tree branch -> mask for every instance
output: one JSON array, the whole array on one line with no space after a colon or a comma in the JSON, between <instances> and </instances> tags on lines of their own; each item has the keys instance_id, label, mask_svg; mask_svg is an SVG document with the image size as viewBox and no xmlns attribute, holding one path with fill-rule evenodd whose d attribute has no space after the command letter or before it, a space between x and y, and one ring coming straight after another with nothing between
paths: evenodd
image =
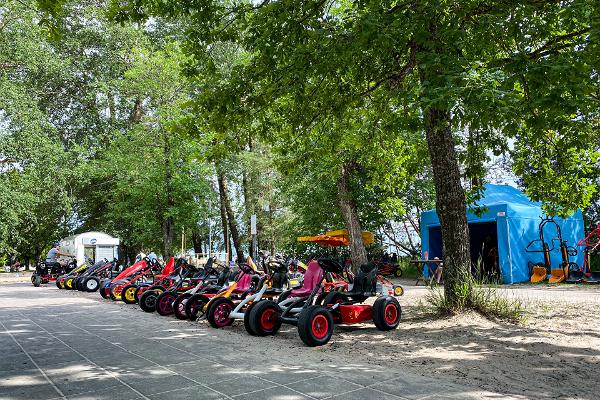
<instances>
[{"instance_id":1,"label":"tree branch","mask_svg":"<svg viewBox=\"0 0 600 400\"><path fill-rule=\"evenodd\" d=\"M397 73L393 73L383 78L378 81L372 86L367 89L360 94L362 97L374 91L387 81L392 81L393 86L397 87L413 70L416 65L416 43L412 42L410 46L409 60L407 62Z\"/></svg>"}]
</instances>

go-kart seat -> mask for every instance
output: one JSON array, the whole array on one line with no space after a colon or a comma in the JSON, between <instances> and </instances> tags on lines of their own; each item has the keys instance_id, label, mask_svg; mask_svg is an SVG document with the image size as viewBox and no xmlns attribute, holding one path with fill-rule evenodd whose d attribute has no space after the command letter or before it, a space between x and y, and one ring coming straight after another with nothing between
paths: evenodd
<instances>
[{"instance_id":1,"label":"go-kart seat","mask_svg":"<svg viewBox=\"0 0 600 400\"><path fill-rule=\"evenodd\" d=\"M255 277L254 271L251 267L243 263L240 267L240 276L238 276L236 288L233 291L233 293L239 294L247 292L252 286L254 275Z\"/></svg>"},{"instance_id":2,"label":"go-kart seat","mask_svg":"<svg viewBox=\"0 0 600 400\"><path fill-rule=\"evenodd\" d=\"M322 304L331 304L335 302L333 298L340 299L345 302L361 302L376 294L377 272L377 266L371 263L362 265L354 279L352 290L345 292L331 291L324 300Z\"/></svg>"},{"instance_id":3,"label":"go-kart seat","mask_svg":"<svg viewBox=\"0 0 600 400\"><path fill-rule=\"evenodd\" d=\"M298 297L304 297L309 295L314 290L316 286L320 285L323 279L324 272L317 260L311 260L308 265L307 271L305 272L304 277L303 285L299 288L291 290L291 296Z\"/></svg>"}]
</instances>

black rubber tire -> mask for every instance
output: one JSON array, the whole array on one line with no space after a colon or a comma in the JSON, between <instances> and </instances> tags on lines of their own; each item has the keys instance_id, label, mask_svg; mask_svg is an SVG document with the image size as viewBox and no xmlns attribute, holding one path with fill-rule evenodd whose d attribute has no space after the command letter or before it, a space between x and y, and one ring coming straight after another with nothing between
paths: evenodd
<instances>
[{"instance_id":1,"label":"black rubber tire","mask_svg":"<svg viewBox=\"0 0 600 400\"><path fill-rule=\"evenodd\" d=\"M134 304L136 303L135 296L135 292L137 289L137 285L133 284L131 284L124 287L121 293L122 293L121 297L122 301L126 304ZM126 295L127 291L133 291L134 293L133 298L129 299Z\"/></svg>"},{"instance_id":2,"label":"black rubber tire","mask_svg":"<svg viewBox=\"0 0 600 400\"><path fill-rule=\"evenodd\" d=\"M316 298L313 304L316 305L322 305L324 299L326 298L329 293L330 292L321 292Z\"/></svg>"},{"instance_id":3,"label":"black rubber tire","mask_svg":"<svg viewBox=\"0 0 600 400\"><path fill-rule=\"evenodd\" d=\"M292 290L287 290L283 292L278 296L277 303L280 303L285 300L289 297L290 297Z\"/></svg>"},{"instance_id":4,"label":"black rubber tire","mask_svg":"<svg viewBox=\"0 0 600 400\"><path fill-rule=\"evenodd\" d=\"M83 292L87 291L85 286L83 284L87 277L78 277L76 280L76 287L78 291L83 291Z\"/></svg>"},{"instance_id":5,"label":"black rubber tire","mask_svg":"<svg viewBox=\"0 0 600 400\"><path fill-rule=\"evenodd\" d=\"M65 279L65 285L64 285L66 290L73 290L74 288L73 284L74 282L74 277L67 277L69 278Z\"/></svg>"},{"instance_id":6,"label":"black rubber tire","mask_svg":"<svg viewBox=\"0 0 600 400\"><path fill-rule=\"evenodd\" d=\"M397 299L391 296L380 296L375 302L373 306L373 321L378 330L385 331L396 329L400 322L402 312L401 307ZM390 307L396 308L390 315ZM392 321L390 318L395 316Z\"/></svg>"},{"instance_id":7,"label":"black rubber tire","mask_svg":"<svg viewBox=\"0 0 600 400\"><path fill-rule=\"evenodd\" d=\"M398 266L394 272L394 276L397 278L401 278L403 274L403 270Z\"/></svg>"},{"instance_id":8,"label":"black rubber tire","mask_svg":"<svg viewBox=\"0 0 600 400\"><path fill-rule=\"evenodd\" d=\"M170 315L174 313L173 304L178 297L176 292L170 291L166 291L159 294L156 300L156 310L159 315L164 316Z\"/></svg>"},{"instance_id":9,"label":"black rubber tire","mask_svg":"<svg viewBox=\"0 0 600 400\"><path fill-rule=\"evenodd\" d=\"M203 314L201 309L204 305L210 301L210 298L202 294L196 294L190 297L186 303L186 314L189 320L195 321Z\"/></svg>"},{"instance_id":10,"label":"black rubber tire","mask_svg":"<svg viewBox=\"0 0 600 400\"><path fill-rule=\"evenodd\" d=\"M55 282L56 286L60 289L62 289L61 284L60 286L60 282L61 276L59 276L56 280Z\"/></svg>"},{"instance_id":11,"label":"black rubber tire","mask_svg":"<svg viewBox=\"0 0 600 400\"><path fill-rule=\"evenodd\" d=\"M145 292L148 288L147 286L139 286L136 290L134 295L136 303L139 304L139 302L140 298L143 293L142 290Z\"/></svg>"},{"instance_id":12,"label":"black rubber tire","mask_svg":"<svg viewBox=\"0 0 600 400\"><path fill-rule=\"evenodd\" d=\"M191 293L183 293L178 296L175 301L173 305L174 314L177 319L182 320L187 320L188 318L185 311L185 307L186 303L192 295Z\"/></svg>"},{"instance_id":13,"label":"black rubber tire","mask_svg":"<svg viewBox=\"0 0 600 400\"><path fill-rule=\"evenodd\" d=\"M153 290L147 290L140 296L139 301L139 305L142 310L150 313L156 311L156 301L158 294Z\"/></svg>"},{"instance_id":14,"label":"black rubber tire","mask_svg":"<svg viewBox=\"0 0 600 400\"><path fill-rule=\"evenodd\" d=\"M275 335L279 330L282 323L280 317L282 311L278 304L271 300L263 300L256 303L256 304L252 309L248 317L251 330L254 332L256 336L268 336ZM262 322L263 317L266 312L272 313L272 319L268 320L274 324L269 327L265 327Z\"/></svg>"},{"instance_id":15,"label":"black rubber tire","mask_svg":"<svg viewBox=\"0 0 600 400\"><path fill-rule=\"evenodd\" d=\"M99 290L101 297L105 299L109 299L109 297L108 293L110 289L110 287L108 288L106 288L102 283L99 289Z\"/></svg>"},{"instance_id":16,"label":"black rubber tire","mask_svg":"<svg viewBox=\"0 0 600 400\"><path fill-rule=\"evenodd\" d=\"M83 289L81 290L88 292L93 292L98 290L100 286L100 283L97 277L89 277L87 278L86 278L82 281L81 285Z\"/></svg>"},{"instance_id":17,"label":"black rubber tire","mask_svg":"<svg viewBox=\"0 0 600 400\"><path fill-rule=\"evenodd\" d=\"M220 297L212 301L207 311L207 319L210 325L214 328L222 328L228 326L232 324L234 320L226 317L224 320L220 321L216 318L216 311L218 307L223 307L230 308L230 313L235 307L235 306L232 300L228 298L224 297Z\"/></svg>"},{"instance_id":18,"label":"black rubber tire","mask_svg":"<svg viewBox=\"0 0 600 400\"><path fill-rule=\"evenodd\" d=\"M326 345L329 341L333 333L334 322L331 314L324 306L312 305L305 309L300 313L297 326L299 335L302 341L308 346L312 347ZM323 322L326 322L325 331L323 335L317 335L313 329L313 323L317 318Z\"/></svg>"},{"instance_id":19,"label":"black rubber tire","mask_svg":"<svg viewBox=\"0 0 600 400\"><path fill-rule=\"evenodd\" d=\"M249 305L246 308L244 312L244 326L248 334L252 335L250 336L254 336L257 334L256 333L253 329L250 324L250 314L255 305L259 303L260 301L258 302L253 302Z\"/></svg>"},{"instance_id":20,"label":"black rubber tire","mask_svg":"<svg viewBox=\"0 0 600 400\"><path fill-rule=\"evenodd\" d=\"M32 283L34 287L40 287L42 280L40 276L39 275L36 275L32 276Z\"/></svg>"}]
</instances>

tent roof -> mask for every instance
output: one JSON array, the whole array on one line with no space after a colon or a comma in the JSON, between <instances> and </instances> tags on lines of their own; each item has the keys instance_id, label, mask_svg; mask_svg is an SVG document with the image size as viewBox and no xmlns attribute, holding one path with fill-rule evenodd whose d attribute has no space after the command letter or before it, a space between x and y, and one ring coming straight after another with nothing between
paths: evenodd
<instances>
[{"instance_id":1,"label":"tent roof","mask_svg":"<svg viewBox=\"0 0 600 400\"><path fill-rule=\"evenodd\" d=\"M485 184L482 198L473 206L485 207L489 209L482 216L478 216L471 212L467 213L469 221L495 218L498 211L502 211L509 212L514 215L518 215L522 217L537 218L543 214L541 207L541 203L537 202L531 201L527 195L515 187L504 185ZM439 219L437 215L436 209L422 212L422 221L424 225L439 224Z\"/></svg>"}]
</instances>

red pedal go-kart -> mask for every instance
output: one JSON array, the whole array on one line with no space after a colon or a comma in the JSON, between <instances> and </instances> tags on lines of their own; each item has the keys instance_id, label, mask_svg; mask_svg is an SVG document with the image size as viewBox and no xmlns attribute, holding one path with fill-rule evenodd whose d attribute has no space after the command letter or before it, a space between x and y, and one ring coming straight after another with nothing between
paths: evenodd
<instances>
[{"instance_id":1,"label":"red pedal go-kart","mask_svg":"<svg viewBox=\"0 0 600 400\"><path fill-rule=\"evenodd\" d=\"M121 293L124 287L130 284L140 281L144 281L153 277L156 271L160 266L156 259L151 260L145 257L120 273L114 279L102 281L99 291L101 296L106 299L110 298L112 300L116 301L121 299Z\"/></svg>"},{"instance_id":2,"label":"red pedal go-kart","mask_svg":"<svg viewBox=\"0 0 600 400\"><path fill-rule=\"evenodd\" d=\"M385 331L397 328L401 318L401 306L393 294L400 291L395 287L378 285L377 267L372 264L362 266L356 276L351 289L347 291L332 291L320 299L320 304L315 304L322 287L322 279L324 271L340 271L341 265L333 260L320 259L309 263L303 287L292 292L291 296L278 303L266 300L257 303L252 309L248 319L251 326L257 335L261 336L275 334L283 323L296 325L301 339L307 346L318 346L327 344L332 337L334 324L352 324L373 321L377 329ZM367 299L378 296L373 305L364 303Z\"/></svg>"}]
</instances>

